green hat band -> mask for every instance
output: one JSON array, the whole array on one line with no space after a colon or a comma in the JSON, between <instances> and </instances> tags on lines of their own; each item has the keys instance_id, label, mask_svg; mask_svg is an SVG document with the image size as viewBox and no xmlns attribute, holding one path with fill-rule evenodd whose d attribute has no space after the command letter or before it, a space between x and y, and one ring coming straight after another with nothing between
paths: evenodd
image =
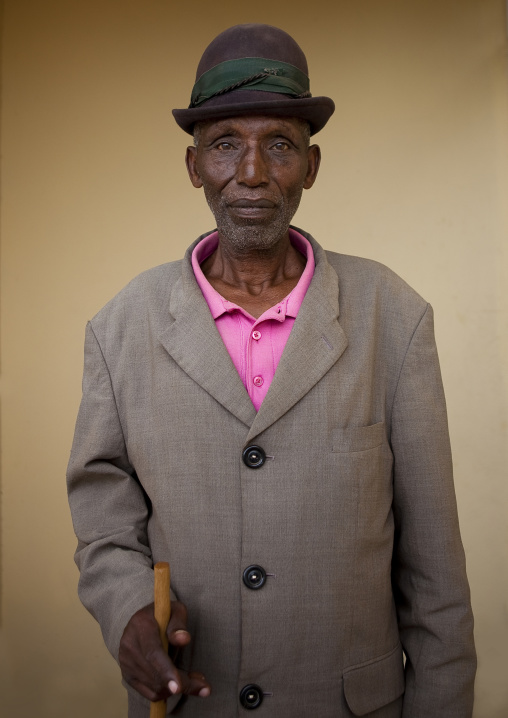
<instances>
[{"instance_id":1,"label":"green hat band","mask_svg":"<svg viewBox=\"0 0 508 718\"><path fill-rule=\"evenodd\" d=\"M264 58L243 58L222 62L201 75L194 86L192 91L190 108L197 107L213 97L239 89L244 90L254 90L286 94L294 98L310 97L310 85L308 76L292 64Z\"/></svg>"}]
</instances>

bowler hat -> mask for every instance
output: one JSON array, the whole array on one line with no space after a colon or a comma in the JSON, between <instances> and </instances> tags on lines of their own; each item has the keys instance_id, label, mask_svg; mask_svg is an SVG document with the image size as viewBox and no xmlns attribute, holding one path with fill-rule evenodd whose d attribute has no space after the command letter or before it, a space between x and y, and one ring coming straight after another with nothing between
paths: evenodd
<instances>
[{"instance_id":1,"label":"bowler hat","mask_svg":"<svg viewBox=\"0 0 508 718\"><path fill-rule=\"evenodd\" d=\"M294 39L280 28L258 23L233 26L219 34L205 50L198 65L195 84L191 96L189 108L172 110L175 120L182 129L192 135L194 123L203 120L221 119L233 116L258 115L269 115L300 118L309 122L311 135L322 129L335 110L334 102L328 97L312 97L310 92L307 61L303 52Z\"/></svg>"}]
</instances>

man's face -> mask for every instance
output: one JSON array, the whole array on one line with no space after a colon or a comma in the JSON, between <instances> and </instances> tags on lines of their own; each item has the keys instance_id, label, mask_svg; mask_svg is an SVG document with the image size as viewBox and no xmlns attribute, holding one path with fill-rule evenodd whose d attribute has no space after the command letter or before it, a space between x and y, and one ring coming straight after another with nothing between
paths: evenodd
<instances>
[{"instance_id":1,"label":"man's face","mask_svg":"<svg viewBox=\"0 0 508 718\"><path fill-rule=\"evenodd\" d=\"M318 146L308 147L307 137L301 122L292 118L254 117L231 118L204 124L200 129L198 147L188 147L186 161L190 178L195 187L203 187L207 201L215 217L221 238L239 251L271 248L286 234L292 218L298 207L303 189L313 186L319 166L320 155Z\"/></svg>"}]
</instances>

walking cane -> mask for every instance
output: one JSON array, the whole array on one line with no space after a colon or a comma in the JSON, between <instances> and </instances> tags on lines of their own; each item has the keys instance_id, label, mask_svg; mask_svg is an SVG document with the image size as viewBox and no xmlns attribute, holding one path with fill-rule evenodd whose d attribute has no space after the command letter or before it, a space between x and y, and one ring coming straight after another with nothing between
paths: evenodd
<instances>
[{"instance_id":1,"label":"walking cane","mask_svg":"<svg viewBox=\"0 0 508 718\"><path fill-rule=\"evenodd\" d=\"M168 562L157 562L154 568L154 612L155 618L159 627L160 638L165 652L168 652L168 642L166 634L166 630L169 622L171 612L170 593L170 568ZM166 714L166 699L150 703L150 718L165 718Z\"/></svg>"}]
</instances>

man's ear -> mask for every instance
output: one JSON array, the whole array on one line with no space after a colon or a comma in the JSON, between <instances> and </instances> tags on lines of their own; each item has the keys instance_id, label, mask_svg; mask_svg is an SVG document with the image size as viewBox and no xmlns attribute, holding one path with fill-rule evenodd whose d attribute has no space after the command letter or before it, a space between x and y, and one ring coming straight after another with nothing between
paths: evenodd
<instances>
[{"instance_id":1,"label":"man's ear","mask_svg":"<svg viewBox=\"0 0 508 718\"><path fill-rule=\"evenodd\" d=\"M304 189L310 189L313 185L316 179L320 165L321 157L320 147L317 145L311 145L308 150L308 164L307 171L303 186Z\"/></svg>"},{"instance_id":2,"label":"man's ear","mask_svg":"<svg viewBox=\"0 0 508 718\"><path fill-rule=\"evenodd\" d=\"M197 169L197 148L194 146L187 147L185 161L187 169L191 182L195 188L201 188L203 184Z\"/></svg>"}]
</instances>

